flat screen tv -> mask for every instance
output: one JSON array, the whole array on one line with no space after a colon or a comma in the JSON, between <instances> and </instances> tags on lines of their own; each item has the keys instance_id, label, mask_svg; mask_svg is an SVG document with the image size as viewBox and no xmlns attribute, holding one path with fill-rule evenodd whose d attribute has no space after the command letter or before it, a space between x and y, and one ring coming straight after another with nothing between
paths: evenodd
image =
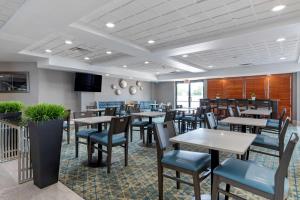
<instances>
[{"instance_id":1,"label":"flat screen tv","mask_svg":"<svg viewBox=\"0 0 300 200\"><path fill-rule=\"evenodd\" d=\"M102 76L100 75L91 74L83 73L76 73L75 78L75 91L92 92L101 92L102 84Z\"/></svg>"}]
</instances>

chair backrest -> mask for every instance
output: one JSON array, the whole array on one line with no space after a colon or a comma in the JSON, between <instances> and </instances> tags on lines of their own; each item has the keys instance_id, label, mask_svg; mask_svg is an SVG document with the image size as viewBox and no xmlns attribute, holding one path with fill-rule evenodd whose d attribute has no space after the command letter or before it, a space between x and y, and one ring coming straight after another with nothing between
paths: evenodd
<instances>
[{"instance_id":1,"label":"chair backrest","mask_svg":"<svg viewBox=\"0 0 300 200\"><path fill-rule=\"evenodd\" d=\"M279 119L280 120L282 121L284 118L286 114L287 110L286 108L283 108Z\"/></svg>"},{"instance_id":2,"label":"chair backrest","mask_svg":"<svg viewBox=\"0 0 300 200\"><path fill-rule=\"evenodd\" d=\"M136 109L140 109L140 104L134 104L134 108Z\"/></svg>"},{"instance_id":3,"label":"chair backrest","mask_svg":"<svg viewBox=\"0 0 300 200\"><path fill-rule=\"evenodd\" d=\"M117 134L119 134L124 133L127 138L128 132L128 130L131 118L130 116L126 116L124 117L115 117L111 119L111 121L109 129L109 140L111 139L112 135Z\"/></svg>"},{"instance_id":4,"label":"chair backrest","mask_svg":"<svg viewBox=\"0 0 300 200\"><path fill-rule=\"evenodd\" d=\"M90 105L86 106L87 111L89 109L96 109L98 107L95 105Z\"/></svg>"},{"instance_id":5,"label":"chair backrest","mask_svg":"<svg viewBox=\"0 0 300 200\"><path fill-rule=\"evenodd\" d=\"M290 122L290 118L289 117L287 118L286 119L282 128L280 131L279 136L279 148L280 150L279 149L280 157L284 150L284 142L287 130Z\"/></svg>"},{"instance_id":6,"label":"chair backrest","mask_svg":"<svg viewBox=\"0 0 300 200\"><path fill-rule=\"evenodd\" d=\"M183 105L176 105L176 108L183 108Z\"/></svg>"},{"instance_id":7,"label":"chair backrest","mask_svg":"<svg viewBox=\"0 0 300 200\"><path fill-rule=\"evenodd\" d=\"M173 121L175 120L176 116L176 111L167 111L164 119L164 122Z\"/></svg>"},{"instance_id":8,"label":"chair backrest","mask_svg":"<svg viewBox=\"0 0 300 200\"><path fill-rule=\"evenodd\" d=\"M85 112L73 112L73 117L74 119L81 118L95 117L98 115L94 112L91 112L87 111ZM75 126L78 127L82 126L86 126L86 124L76 123L75 122Z\"/></svg>"},{"instance_id":9,"label":"chair backrest","mask_svg":"<svg viewBox=\"0 0 300 200\"><path fill-rule=\"evenodd\" d=\"M116 114L116 112L117 108L115 107L109 107L105 108L105 114L103 115L108 116L115 116Z\"/></svg>"},{"instance_id":10,"label":"chair backrest","mask_svg":"<svg viewBox=\"0 0 300 200\"><path fill-rule=\"evenodd\" d=\"M217 129L217 121L214 115L214 113L210 112L209 113L205 113L205 117L207 125L209 129Z\"/></svg>"},{"instance_id":11,"label":"chair backrest","mask_svg":"<svg viewBox=\"0 0 300 200\"><path fill-rule=\"evenodd\" d=\"M163 111L166 112L170 111L172 109L172 105L165 105Z\"/></svg>"},{"instance_id":12,"label":"chair backrest","mask_svg":"<svg viewBox=\"0 0 300 200\"><path fill-rule=\"evenodd\" d=\"M237 117L241 117L242 113L241 115L240 107L238 105L235 107L236 115Z\"/></svg>"},{"instance_id":13,"label":"chair backrest","mask_svg":"<svg viewBox=\"0 0 300 200\"><path fill-rule=\"evenodd\" d=\"M163 151L171 145L171 141L170 143L169 139L176 136L176 133L174 123L173 121L169 121L164 123L159 123L155 124L155 132L154 136L155 136L157 150L159 154L163 155Z\"/></svg>"},{"instance_id":14,"label":"chair backrest","mask_svg":"<svg viewBox=\"0 0 300 200\"><path fill-rule=\"evenodd\" d=\"M276 198L277 199L284 199L284 192L285 178L287 177L288 173L288 167L291 160L294 149L299 139L297 133L292 133L292 134L289 139L289 141L287 145L279 162L279 166L277 169L275 176L275 191L274 195Z\"/></svg>"},{"instance_id":15,"label":"chair backrest","mask_svg":"<svg viewBox=\"0 0 300 200\"><path fill-rule=\"evenodd\" d=\"M231 106L228 106L227 110L228 108L228 112L230 117L234 117L235 116L233 110Z\"/></svg>"}]
</instances>

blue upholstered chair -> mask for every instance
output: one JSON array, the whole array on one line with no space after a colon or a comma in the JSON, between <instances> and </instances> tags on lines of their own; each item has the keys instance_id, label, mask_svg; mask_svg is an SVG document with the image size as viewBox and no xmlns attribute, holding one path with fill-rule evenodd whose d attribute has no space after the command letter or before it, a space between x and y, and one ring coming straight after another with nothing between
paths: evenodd
<instances>
[{"instance_id":1,"label":"blue upholstered chair","mask_svg":"<svg viewBox=\"0 0 300 200\"><path fill-rule=\"evenodd\" d=\"M147 130L147 125L148 127L149 123L148 121L144 121L143 122L142 117L133 117L131 118L130 131L130 140L132 143L133 135L133 131L137 130L138 131L140 132L140 139L144 140L143 141L144 144L145 142L145 130ZM138 113L140 112L140 108L136 107L137 108L133 107L134 108L130 109L130 113Z\"/></svg>"},{"instance_id":2,"label":"blue upholstered chair","mask_svg":"<svg viewBox=\"0 0 300 200\"><path fill-rule=\"evenodd\" d=\"M274 154L264 151L258 150L251 148L250 151L267 155L278 157L280 159L283 153L284 147L284 141L288 126L289 126L290 118L286 118L286 119L283 126L281 130L278 139L277 137L273 137L263 134L261 134L257 135L253 143L252 142L252 146L256 146L265 148L266 149L278 151L278 154Z\"/></svg>"},{"instance_id":3,"label":"blue upholstered chair","mask_svg":"<svg viewBox=\"0 0 300 200\"><path fill-rule=\"evenodd\" d=\"M214 114L215 113L209 112L207 113L205 113L205 120L208 128L211 129L217 129L218 123L217 125L217 120Z\"/></svg>"},{"instance_id":4,"label":"blue upholstered chair","mask_svg":"<svg viewBox=\"0 0 300 200\"><path fill-rule=\"evenodd\" d=\"M284 200L288 198L288 168L295 146L299 139L297 134L293 133L290 138L281 158L277 170L273 170L259 165L252 161L245 161L231 158L226 160L218 167L214 169L213 183L212 200L218 200L218 194L221 193L226 195L235 199L244 199L234 194L230 193L229 188L225 191L218 186L222 183L225 183L230 185L247 191L265 198L273 200Z\"/></svg>"},{"instance_id":5,"label":"blue upholstered chair","mask_svg":"<svg viewBox=\"0 0 300 200\"><path fill-rule=\"evenodd\" d=\"M91 135L97 132L99 130L95 129L89 128L89 126L80 124L81 123L75 123L75 157L78 157L79 145L79 144L83 144L87 145L89 141ZM74 112L73 115L74 119L81 118L93 117L97 115L96 114L92 112ZM86 140L86 142L80 141L79 139L81 138ZM82 129L81 129L79 128L83 126L86 128Z\"/></svg>"},{"instance_id":6,"label":"blue upholstered chair","mask_svg":"<svg viewBox=\"0 0 300 200\"><path fill-rule=\"evenodd\" d=\"M102 159L102 152L107 153L107 173L110 173L111 169L112 161L111 163L112 157L112 148L117 146L121 146L125 149L124 154L125 152L125 166L129 165L128 164L128 133L130 121L130 116L125 116L127 117L118 117L112 118L108 132L106 131L101 133L97 133L90 136L90 143L89 148L90 146L89 152L92 152L92 148L94 148L98 149L98 161L99 163ZM102 149L102 145L106 147L106 150ZM94 144L98 144L98 147L94 147ZM93 154L89 154L90 157ZM91 158L88 159L91 160Z\"/></svg>"},{"instance_id":7,"label":"blue upholstered chair","mask_svg":"<svg viewBox=\"0 0 300 200\"><path fill-rule=\"evenodd\" d=\"M267 126L262 130L265 132L269 132L277 134L279 134L281 130L283 121L286 114L286 108L283 108L283 109L279 118L280 119L268 119L267 122Z\"/></svg>"},{"instance_id":8,"label":"blue upholstered chair","mask_svg":"<svg viewBox=\"0 0 300 200\"><path fill-rule=\"evenodd\" d=\"M171 146L169 139L176 135L173 121L169 121L164 123L159 124L155 124L155 133L157 152L158 182L159 196L159 200L163 200L163 179L164 177L176 180L177 184L177 189L180 189L180 183L184 183L194 187L195 197L196 200L200 200L200 182L206 178L210 173L209 167L211 158L209 154L189 151L179 150L179 146L175 145L175 149L164 153L167 148ZM193 179L193 183L188 182L184 180L180 179L180 172L187 174L192 175ZM164 168L170 169L176 171L176 177L166 174L164 174Z\"/></svg>"}]
</instances>

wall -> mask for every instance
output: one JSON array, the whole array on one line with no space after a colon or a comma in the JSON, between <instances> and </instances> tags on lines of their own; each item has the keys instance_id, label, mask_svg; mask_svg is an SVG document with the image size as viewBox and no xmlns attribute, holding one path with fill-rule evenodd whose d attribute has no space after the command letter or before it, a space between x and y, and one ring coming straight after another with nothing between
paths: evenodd
<instances>
[{"instance_id":1,"label":"wall","mask_svg":"<svg viewBox=\"0 0 300 200\"><path fill-rule=\"evenodd\" d=\"M45 102L49 103L62 104L67 108L73 111L80 111L80 93L74 91L74 73L70 72L58 71L43 69L38 69L38 97L39 102Z\"/></svg>"},{"instance_id":2,"label":"wall","mask_svg":"<svg viewBox=\"0 0 300 200\"><path fill-rule=\"evenodd\" d=\"M175 82L162 82L158 83L155 83L155 100L159 103L163 102L164 103L171 102L174 107L175 103Z\"/></svg>"},{"instance_id":3,"label":"wall","mask_svg":"<svg viewBox=\"0 0 300 200\"><path fill-rule=\"evenodd\" d=\"M36 64L36 63L21 62L11 63L7 63L1 62L0 65L0 71L7 71L9 72L14 71L18 71L29 72L30 86L30 91L27 93L0 93L0 101L15 100L21 101L28 105L30 105L38 103L38 70Z\"/></svg>"},{"instance_id":4,"label":"wall","mask_svg":"<svg viewBox=\"0 0 300 200\"><path fill-rule=\"evenodd\" d=\"M120 78L108 77L103 77L102 84L102 92L81 92L81 99L80 97L81 105L81 109L84 111L87 105L92 105L96 101L130 101L153 100L154 94L154 83L141 81L143 82L142 83L143 90L139 90L137 86L137 92L134 96L129 93L129 87L132 86L136 86L136 80L126 80L128 84L126 88L122 89L119 86L119 81L121 80ZM119 89L120 89L122 93L121 95L117 95L115 94L115 90L111 88L112 84L116 85L118 90Z\"/></svg>"}]
</instances>

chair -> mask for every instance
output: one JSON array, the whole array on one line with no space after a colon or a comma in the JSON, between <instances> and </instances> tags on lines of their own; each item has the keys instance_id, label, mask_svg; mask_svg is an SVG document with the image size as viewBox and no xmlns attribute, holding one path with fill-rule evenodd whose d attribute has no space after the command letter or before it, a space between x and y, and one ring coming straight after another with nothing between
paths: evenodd
<instances>
[{"instance_id":1,"label":"chair","mask_svg":"<svg viewBox=\"0 0 300 200\"><path fill-rule=\"evenodd\" d=\"M250 151L258 153L260 153L271 156L279 157L279 159L281 158L283 153L284 147L284 141L288 126L289 126L290 119L288 118L287 118L284 123L283 127L280 132L279 137L280 138L271 137L267 135L261 134L257 135L256 138L252 144L252 146L256 146L265 148L270 150L274 150L279 152L279 154L273 154L263 151L256 150L252 149L250 149Z\"/></svg>"},{"instance_id":2,"label":"chair","mask_svg":"<svg viewBox=\"0 0 300 200\"><path fill-rule=\"evenodd\" d=\"M138 128L137 132L138 130L140 133L140 137L143 141L144 144L145 142L145 138L144 134L145 132L145 128L146 130L149 123L148 121L144 121L143 122L142 117L133 117L130 126L130 140L132 143L133 135L133 131L137 130L133 128ZM139 113L140 111L140 109L134 108L129 112L132 113Z\"/></svg>"},{"instance_id":3,"label":"chair","mask_svg":"<svg viewBox=\"0 0 300 200\"><path fill-rule=\"evenodd\" d=\"M236 115L237 117L241 117L242 115L241 111L239 106L238 105L235 107Z\"/></svg>"},{"instance_id":4,"label":"chair","mask_svg":"<svg viewBox=\"0 0 300 200\"><path fill-rule=\"evenodd\" d=\"M63 126L63 130L66 131L67 135L67 144L71 143L70 142L70 122L71 114L71 110L65 110L65 113Z\"/></svg>"},{"instance_id":5,"label":"chair","mask_svg":"<svg viewBox=\"0 0 300 200\"><path fill-rule=\"evenodd\" d=\"M155 125L155 136L157 151L157 158L158 180L159 200L163 200L163 178L165 177L176 181L177 185L177 189L180 189L180 182L194 187L195 199L200 200L200 184L210 173L209 167L211 158L209 154L205 153L201 153L181 150L175 144L175 149L164 153L167 148L171 146L169 139L176 135L175 130L174 124L171 120L167 122ZM193 183L188 182L184 180L180 179L180 173L184 173L193 176ZM170 169L176 171L176 177L164 173L164 168Z\"/></svg>"},{"instance_id":6,"label":"chair","mask_svg":"<svg viewBox=\"0 0 300 200\"><path fill-rule=\"evenodd\" d=\"M78 157L79 145L79 144L83 144L88 145L90 138L90 136L99 131L96 129L92 129L88 127L90 126L79 124L81 123L75 123L75 155L76 159ZM95 115L95 113L91 112L74 112L73 115L74 119L81 118L94 117ZM78 139L81 138L86 139L86 142L83 142ZM79 129L81 126L85 126L87 128L83 129L79 130Z\"/></svg>"},{"instance_id":7,"label":"chair","mask_svg":"<svg viewBox=\"0 0 300 200\"><path fill-rule=\"evenodd\" d=\"M205 121L206 119L207 127L210 129L217 129L218 124L217 123L217 119L215 117L214 113L210 112L206 113L205 114Z\"/></svg>"},{"instance_id":8,"label":"chair","mask_svg":"<svg viewBox=\"0 0 300 200\"><path fill-rule=\"evenodd\" d=\"M150 142L149 140L150 136L151 138L154 132L154 129L155 123L151 123L153 124L148 124L147 129L147 136L146 143L148 146ZM176 111L167 111L164 119L164 122L173 121L175 121L176 113Z\"/></svg>"},{"instance_id":9,"label":"chair","mask_svg":"<svg viewBox=\"0 0 300 200\"><path fill-rule=\"evenodd\" d=\"M235 117L235 115L231 106L228 106L227 111L228 109L228 115L231 117Z\"/></svg>"},{"instance_id":10,"label":"chair","mask_svg":"<svg viewBox=\"0 0 300 200\"><path fill-rule=\"evenodd\" d=\"M91 152L92 152L93 147L94 148L98 149L98 161L99 163L102 159L102 152L108 153L107 154L107 173L110 173L111 170L112 150L113 147L120 146L124 148L125 160L125 166L129 165L128 164L128 131L131 118L132 117L128 116L126 117L120 117L112 118L109 130L108 132L98 133L91 135L90 138L89 152ZM106 146L106 150L102 150L102 146ZM98 144L98 148L94 147L94 144ZM89 153L89 156L93 156L91 155L93 154Z\"/></svg>"},{"instance_id":11,"label":"chair","mask_svg":"<svg viewBox=\"0 0 300 200\"><path fill-rule=\"evenodd\" d=\"M107 116L116 116L116 112L117 108L115 107L109 107L105 108L105 110L104 115Z\"/></svg>"},{"instance_id":12,"label":"chair","mask_svg":"<svg viewBox=\"0 0 300 200\"><path fill-rule=\"evenodd\" d=\"M279 119L268 119L267 122L267 126L262 130L265 132L276 133L276 134L278 133L279 134L282 127L282 123L286 114L286 108L282 108L284 109L282 111Z\"/></svg>"},{"instance_id":13,"label":"chair","mask_svg":"<svg viewBox=\"0 0 300 200\"><path fill-rule=\"evenodd\" d=\"M203 113L204 115L204 109L201 107L197 108L197 109L195 114L191 116L184 116L181 118L182 124L182 126L186 126L185 130L189 130L188 129L192 130L197 129L198 122L201 129L202 125L202 121L203 122L205 126L205 119Z\"/></svg>"},{"instance_id":14,"label":"chair","mask_svg":"<svg viewBox=\"0 0 300 200\"><path fill-rule=\"evenodd\" d=\"M298 135L294 132L291 136L279 162L279 166L276 171L259 165L252 161L245 161L231 158L224 161L221 165L214 169L213 183L212 200L217 200L219 193L221 193L232 198L241 200L242 198L234 194L230 193L230 187L225 191L219 187L220 183L225 183L230 185L247 191L265 198L273 200L283 200L288 198L288 168L295 146L299 139Z\"/></svg>"}]
</instances>

